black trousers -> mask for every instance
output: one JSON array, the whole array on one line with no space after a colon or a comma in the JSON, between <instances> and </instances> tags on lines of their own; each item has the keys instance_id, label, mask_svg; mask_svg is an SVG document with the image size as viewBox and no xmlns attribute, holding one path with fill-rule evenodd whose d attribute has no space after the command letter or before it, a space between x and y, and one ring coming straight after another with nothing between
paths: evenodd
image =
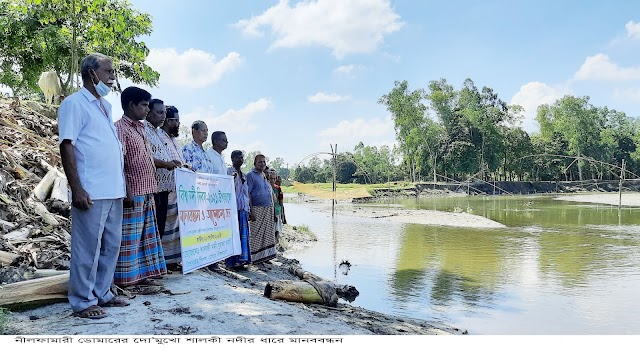
<instances>
[{"instance_id":1,"label":"black trousers","mask_svg":"<svg viewBox=\"0 0 640 352\"><path fill-rule=\"evenodd\" d=\"M167 214L168 204L168 197L169 191L165 191L163 192L155 193L154 197L156 208L156 216L158 231L161 238L164 236L165 227Z\"/></svg>"}]
</instances>

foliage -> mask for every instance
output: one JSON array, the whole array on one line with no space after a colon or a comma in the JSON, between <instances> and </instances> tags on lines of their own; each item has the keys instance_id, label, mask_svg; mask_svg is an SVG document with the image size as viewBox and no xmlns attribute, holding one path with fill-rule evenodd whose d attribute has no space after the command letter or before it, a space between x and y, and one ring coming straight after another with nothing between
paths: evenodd
<instances>
[{"instance_id":1,"label":"foliage","mask_svg":"<svg viewBox=\"0 0 640 352\"><path fill-rule=\"evenodd\" d=\"M156 87L160 75L145 63L149 50L144 42L136 40L141 36L150 34L152 30L151 17L132 8L127 0L0 0L0 82L10 87L17 96L28 97L39 94L38 80L41 73L50 70L56 70L62 83L63 94L68 95L78 88L81 81L78 76L80 62L84 56L94 52L99 52L111 57L118 75L136 82Z\"/></svg>"},{"instance_id":2,"label":"foliage","mask_svg":"<svg viewBox=\"0 0 640 352\"><path fill-rule=\"evenodd\" d=\"M416 181L416 173L418 157L424 142L423 138L425 130L425 115L427 108L423 102L426 95L424 89L419 89L412 91L409 90L407 80L403 81L395 81L395 86L389 94L383 96L379 99L379 103L385 105L387 109L393 116L397 140L408 164L412 181Z\"/></svg>"}]
</instances>

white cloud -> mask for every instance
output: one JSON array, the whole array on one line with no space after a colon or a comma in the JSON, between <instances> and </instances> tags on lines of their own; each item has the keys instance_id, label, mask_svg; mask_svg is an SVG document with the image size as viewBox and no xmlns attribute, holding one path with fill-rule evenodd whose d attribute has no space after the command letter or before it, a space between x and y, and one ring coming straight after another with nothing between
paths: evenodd
<instances>
[{"instance_id":1,"label":"white cloud","mask_svg":"<svg viewBox=\"0 0 640 352\"><path fill-rule=\"evenodd\" d=\"M365 66L361 65L357 65L352 64L348 65L343 65L338 67L333 70L333 73L337 75L342 75L348 77L354 77L356 72L365 69Z\"/></svg>"},{"instance_id":2,"label":"white cloud","mask_svg":"<svg viewBox=\"0 0 640 352\"><path fill-rule=\"evenodd\" d=\"M328 94L321 92L319 92L314 95L308 97L308 101L312 102L313 103L331 103L350 100L352 98L349 96L342 96L334 93L330 94Z\"/></svg>"},{"instance_id":3,"label":"white cloud","mask_svg":"<svg viewBox=\"0 0 640 352\"><path fill-rule=\"evenodd\" d=\"M522 122L522 128L529 133L536 132L539 130L539 126L535 119L538 106L544 104L553 104L556 100L561 98L565 95L573 94L568 88L562 87L553 87L540 82L530 82L520 87L519 91L512 97L510 104L523 106L524 112L524 118Z\"/></svg>"},{"instance_id":4,"label":"white cloud","mask_svg":"<svg viewBox=\"0 0 640 352\"><path fill-rule=\"evenodd\" d=\"M403 25L398 14L394 12L388 0L322 0L297 2L292 8L287 0L280 0L277 5L270 8L260 15L249 19L240 20L235 26L241 29L247 35L259 37L265 36L262 27L269 27L276 38L270 48L290 48L304 46L321 46L330 48L337 59L349 54L358 53L371 53L383 42L384 36L399 30Z\"/></svg>"},{"instance_id":5,"label":"white cloud","mask_svg":"<svg viewBox=\"0 0 640 352\"><path fill-rule=\"evenodd\" d=\"M613 63L607 55L601 53L593 56L587 57L585 61L578 71L575 73L574 78L578 80L636 80L640 79L640 66L627 68L619 67L617 64Z\"/></svg>"},{"instance_id":6,"label":"white cloud","mask_svg":"<svg viewBox=\"0 0 640 352\"><path fill-rule=\"evenodd\" d=\"M625 26L625 27L627 31L627 35L629 38L636 39L640 39L640 23L632 22L634 21L629 21Z\"/></svg>"},{"instance_id":7,"label":"white cloud","mask_svg":"<svg viewBox=\"0 0 640 352\"><path fill-rule=\"evenodd\" d=\"M202 88L217 82L224 74L232 71L241 65L244 60L237 52L229 52L228 55L217 62L214 55L201 50L191 48L182 53L178 53L174 48L165 48L163 49L151 49L150 53L146 60L147 64L160 73L160 83L170 85L195 88Z\"/></svg>"},{"instance_id":8,"label":"white cloud","mask_svg":"<svg viewBox=\"0 0 640 352\"><path fill-rule=\"evenodd\" d=\"M340 121L336 126L325 129L319 132L318 135L321 139L321 145L337 144L341 151L353 151L353 149L361 140L365 145L378 146L387 145L392 147L395 136L394 123L390 116L385 119L374 118L367 120L360 118L351 121L347 120Z\"/></svg>"},{"instance_id":9,"label":"white cloud","mask_svg":"<svg viewBox=\"0 0 640 352\"><path fill-rule=\"evenodd\" d=\"M616 89L613 94L616 99L632 101L640 103L640 88L630 88L628 89Z\"/></svg>"},{"instance_id":10,"label":"white cloud","mask_svg":"<svg viewBox=\"0 0 640 352\"><path fill-rule=\"evenodd\" d=\"M250 103L238 110L230 109L219 115L215 114L213 107L197 107L192 111L183 115L181 114L182 125L190 126L193 121L200 120L204 121L207 125L210 132L217 130L225 131L227 134L236 133L244 133L254 131L258 126L252 121L256 115L271 108L272 102L268 99L263 98Z\"/></svg>"}]
</instances>

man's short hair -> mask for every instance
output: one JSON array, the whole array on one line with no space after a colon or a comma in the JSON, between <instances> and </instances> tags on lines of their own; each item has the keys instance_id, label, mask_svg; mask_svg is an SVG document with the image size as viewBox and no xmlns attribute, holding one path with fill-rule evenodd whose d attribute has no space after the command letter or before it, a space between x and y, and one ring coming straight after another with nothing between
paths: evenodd
<instances>
[{"instance_id":1,"label":"man's short hair","mask_svg":"<svg viewBox=\"0 0 640 352\"><path fill-rule=\"evenodd\" d=\"M174 106L168 105L170 106L166 106L166 119L173 119L175 118L175 114L177 114L179 113L178 109Z\"/></svg>"},{"instance_id":2,"label":"man's short hair","mask_svg":"<svg viewBox=\"0 0 640 352\"><path fill-rule=\"evenodd\" d=\"M234 150L233 152L232 150L231 157L232 159L238 157L243 156L243 152L240 150Z\"/></svg>"},{"instance_id":3,"label":"man's short hair","mask_svg":"<svg viewBox=\"0 0 640 352\"><path fill-rule=\"evenodd\" d=\"M121 95L121 105L123 110L127 111L130 102L136 105L143 101L151 101L151 94L147 91L141 88L133 86L129 86L123 91Z\"/></svg>"},{"instance_id":4,"label":"man's short hair","mask_svg":"<svg viewBox=\"0 0 640 352\"><path fill-rule=\"evenodd\" d=\"M205 122L201 120L196 120L198 121L194 121L191 127L191 128L196 130L198 131L207 126Z\"/></svg>"},{"instance_id":5,"label":"man's short hair","mask_svg":"<svg viewBox=\"0 0 640 352\"><path fill-rule=\"evenodd\" d=\"M162 100L154 98L149 101L149 109L152 110L155 105L158 104L164 104L164 102Z\"/></svg>"},{"instance_id":6,"label":"man's short hair","mask_svg":"<svg viewBox=\"0 0 640 352\"><path fill-rule=\"evenodd\" d=\"M112 61L110 57L100 53L92 53L83 58L81 62L81 76L83 80L89 78L89 70L97 70L100 66L103 61Z\"/></svg>"},{"instance_id":7,"label":"man's short hair","mask_svg":"<svg viewBox=\"0 0 640 352\"><path fill-rule=\"evenodd\" d=\"M212 143L215 140L221 139L222 136L227 134L224 133L226 132L220 131L214 131L211 136Z\"/></svg>"},{"instance_id":8,"label":"man's short hair","mask_svg":"<svg viewBox=\"0 0 640 352\"><path fill-rule=\"evenodd\" d=\"M257 161L258 157L262 157L266 159L265 155L261 154L256 154L254 158L254 163Z\"/></svg>"}]
</instances>

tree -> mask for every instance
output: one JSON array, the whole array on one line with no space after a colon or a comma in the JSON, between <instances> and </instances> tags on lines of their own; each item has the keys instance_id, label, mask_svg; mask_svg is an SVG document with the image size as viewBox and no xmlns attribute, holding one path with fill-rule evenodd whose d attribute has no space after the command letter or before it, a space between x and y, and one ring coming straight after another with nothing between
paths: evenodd
<instances>
[{"instance_id":1,"label":"tree","mask_svg":"<svg viewBox=\"0 0 640 352\"><path fill-rule=\"evenodd\" d=\"M425 90L419 89L409 92L407 80L401 82L395 81L395 86L389 94L384 95L379 99L378 103L386 105L387 109L392 115L394 121L396 133L396 138L403 152L405 159L408 163L412 183L416 181L416 162L418 158L419 149L423 143L422 138L424 130L424 121L427 108L422 102L425 97Z\"/></svg>"},{"instance_id":2,"label":"tree","mask_svg":"<svg viewBox=\"0 0 640 352\"><path fill-rule=\"evenodd\" d=\"M143 83L150 86L156 86L160 75L145 63L149 50L144 42L136 41L138 37L150 34L152 30L151 16L133 9L127 0L0 0L0 78L0 82L10 87L16 95L28 96L39 93L37 83L40 73L50 70L56 70L63 85L63 94L68 95L80 86L79 69L80 59L93 52L99 52L111 57L118 75L129 79L136 83Z\"/></svg>"},{"instance_id":3,"label":"tree","mask_svg":"<svg viewBox=\"0 0 640 352\"><path fill-rule=\"evenodd\" d=\"M576 97L567 95L560 99L550 106L544 106L538 110L537 119L541 126L541 132L549 134L555 132L559 133L568 143L568 149L571 154L579 159L577 161L579 180L583 181L583 156L592 156L596 151L599 145L601 131L604 127L605 119L603 115L598 113L598 109L589 104L589 97Z\"/></svg>"}]
</instances>

